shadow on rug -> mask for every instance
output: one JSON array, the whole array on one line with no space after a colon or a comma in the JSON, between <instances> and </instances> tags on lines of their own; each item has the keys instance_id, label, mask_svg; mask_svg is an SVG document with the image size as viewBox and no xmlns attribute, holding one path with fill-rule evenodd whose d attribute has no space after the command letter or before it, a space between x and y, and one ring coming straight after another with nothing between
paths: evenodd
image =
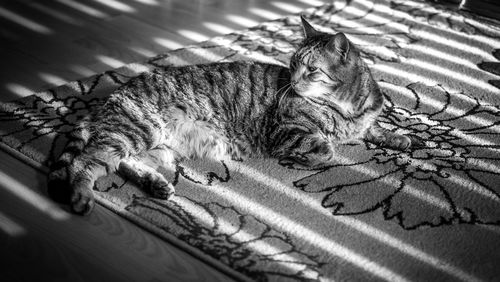
<instances>
[{"instance_id":1,"label":"shadow on rug","mask_svg":"<svg viewBox=\"0 0 500 282\"><path fill-rule=\"evenodd\" d=\"M461 280L470 281L491 280L500 277L500 239L500 117L497 60L500 43L500 29L443 9L415 1L353 0L308 10L303 13L320 30L333 33L341 30L358 46L387 97L387 108L381 121L385 127L400 133L417 135L426 141L427 147L405 152L382 149L366 143L347 144L339 147L337 164L314 171L279 166L274 159L252 160L241 163L200 161L179 163L174 170L162 172L176 187L177 194L170 202L155 199L116 175L101 179L95 187L99 203L241 279L280 281L299 280L383 280L404 281ZM75 122L104 100L112 90L139 73L158 66L241 60L257 60L288 65L289 57L303 37L299 17L294 15L158 56L144 63L133 64L9 103L0 104L0 138L4 147L41 169L59 155Z\"/></svg>"}]
</instances>

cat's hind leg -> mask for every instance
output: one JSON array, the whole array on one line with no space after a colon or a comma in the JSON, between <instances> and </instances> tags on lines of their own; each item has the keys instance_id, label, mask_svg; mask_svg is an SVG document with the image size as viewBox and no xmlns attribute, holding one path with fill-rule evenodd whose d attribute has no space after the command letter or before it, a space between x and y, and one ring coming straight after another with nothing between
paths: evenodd
<instances>
[{"instance_id":1,"label":"cat's hind leg","mask_svg":"<svg viewBox=\"0 0 500 282\"><path fill-rule=\"evenodd\" d=\"M91 144L88 143L91 134L88 128L88 117L79 123L71 133L69 137L69 141L60 157L50 165L50 172L48 176L48 192L51 197L64 203L69 202L73 211L77 213L84 214L90 213L94 206L94 197L92 189L96 179L109 173L113 168L118 160L118 156L107 147L100 146L94 142Z\"/></svg>"},{"instance_id":2,"label":"cat's hind leg","mask_svg":"<svg viewBox=\"0 0 500 282\"><path fill-rule=\"evenodd\" d=\"M166 167L171 166L175 163L176 159L175 153L165 146L160 146L147 152L147 156L130 157L121 161L118 167L118 173L128 179L140 186L143 189L151 193L154 197L162 199L169 199L175 192L175 187L154 167Z\"/></svg>"},{"instance_id":3,"label":"cat's hind leg","mask_svg":"<svg viewBox=\"0 0 500 282\"><path fill-rule=\"evenodd\" d=\"M95 182L100 177L105 176L116 171L121 160L127 158L133 154L136 155L139 150L135 150L131 141L119 134L102 131L93 135L79 153L75 154L71 162L65 167L54 171L49 178L53 180L60 176L67 176L67 182L71 188L70 199L70 204L73 211L82 214L89 214L92 210L95 204L93 189ZM65 169L65 173L59 173L61 169Z\"/></svg>"},{"instance_id":4,"label":"cat's hind leg","mask_svg":"<svg viewBox=\"0 0 500 282\"><path fill-rule=\"evenodd\" d=\"M76 156L80 155L87 144L88 143L89 135L87 127L88 123L88 116L85 119L81 121L69 135L68 138L69 140L62 153L58 158L50 164L50 172L48 175L48 192L51 198L62 203L66 203L70 200L71 190L66 188L70 185L68 175L68 168Z\"/></svg>"},{"instance_id":5,"label":"cat's hind leg","mask_svg":"<svg viewBox=\"0 0 500 282\"><path fill-rule=\"evenodd\" d=\"M67 168L68 179L72 188L70 200L72 210L77 213L83 214L87 214L91 212L95 204L94 196L92 190L97 179L110 173L115 171L118 164L121 158L111 151L106 147L98 147L88 146L83 153L75 157L72 162Z\"/></svg>"}]
</instances>

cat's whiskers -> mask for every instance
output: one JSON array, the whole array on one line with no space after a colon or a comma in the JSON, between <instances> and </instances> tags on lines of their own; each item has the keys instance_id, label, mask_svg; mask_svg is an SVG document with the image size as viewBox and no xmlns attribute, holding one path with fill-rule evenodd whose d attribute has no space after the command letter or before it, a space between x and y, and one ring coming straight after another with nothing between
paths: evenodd
<instances>
[{"instance_id":1,"label":"cat's whiskers","mask_svg":"<svg viewBox=\"0 0 500 282\"><path fill-rule=\"evenodd\" d=\"M277 92L278 95L280 92L281 91L287 87L291 86L291 82L290 82L286 84L280 88Z\"/></svg>"},{"instance_id":2,"label":"cat's whiskers","mask_svg":"<svg viewBox=\"0 0 500 282\"><path fill-rule=\"evenodd\" d=\"M292 91L292 86L290 85L285 91L285 92L282 98L284 100Z\"/></svg>"},{"instance_id":3,"label":"cat's whiskers","mask_svg":"<svg viewBox=\"0 0 500 282\"><path fill-rule=\"evenodd\" d=\"M291 87L291 83L287 83L277 91L277 95L284 89L285 89L282 96L280 98L278 102L278 108L280 108L282 103L282 102L286 96L290 93Z\"/></svg>"}]
</instances>

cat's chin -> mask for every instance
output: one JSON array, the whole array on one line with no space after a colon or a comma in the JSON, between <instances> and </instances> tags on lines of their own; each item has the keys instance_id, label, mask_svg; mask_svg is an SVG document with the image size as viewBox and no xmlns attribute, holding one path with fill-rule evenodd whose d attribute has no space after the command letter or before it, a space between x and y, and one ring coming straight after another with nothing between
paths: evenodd
<instances>
[{"instance_id":1,"label":"cat's chin","mask_svg":"<svg viewBox=\"0 0 500 282\"><path fill-rule=\"evenodd\" d=\"M311 91L299 91L295 90L295 93L301 97L306 98L320 98L324 96L324 95L321 94L321 92Z\"/></svg>"},{"instance_id":2,"label":"cat's chin","mask_svg":"<svg viewBox=\"0 0 500 282\"><path fill-rule=\"evenodd\" d=\"M326 94L324 93L328 93L328 89L326 89L322 87L309 87L305 89L299 87L295 87L293 88L296 94L304 98L325 98Z\"/></svg>"}]
</instances>

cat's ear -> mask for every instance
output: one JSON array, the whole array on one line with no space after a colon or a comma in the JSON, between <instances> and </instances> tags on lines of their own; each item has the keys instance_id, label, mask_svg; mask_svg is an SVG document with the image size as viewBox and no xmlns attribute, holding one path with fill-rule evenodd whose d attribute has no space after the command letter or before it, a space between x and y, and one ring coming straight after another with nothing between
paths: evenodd
<instances>
[{"instance_id":1,"label":"cat's ear","mask_svg":"<svg viewBox=\"0 0 500 282\"><path fill-rule=\"evenodd\" d=\"M330 40L328 44L328 49L334 51L338 54L345 60L347 59L348 54L350 50L350 45L349 41L345 35L344 33L340 32L336 34L330 39Z\"/></svg>"},{"instance_id":2,"label":"cat's ear","mask_svg":"<svg viewBox=\"0 0 500 282\"><path fill-rule=\"evenodd\" d=\"M308 38L315 36L320 34L320 32L316 31L312 25L301 15L300 17L301 17L302 24L305 37Z\"/></svg>"}]
</instances>

